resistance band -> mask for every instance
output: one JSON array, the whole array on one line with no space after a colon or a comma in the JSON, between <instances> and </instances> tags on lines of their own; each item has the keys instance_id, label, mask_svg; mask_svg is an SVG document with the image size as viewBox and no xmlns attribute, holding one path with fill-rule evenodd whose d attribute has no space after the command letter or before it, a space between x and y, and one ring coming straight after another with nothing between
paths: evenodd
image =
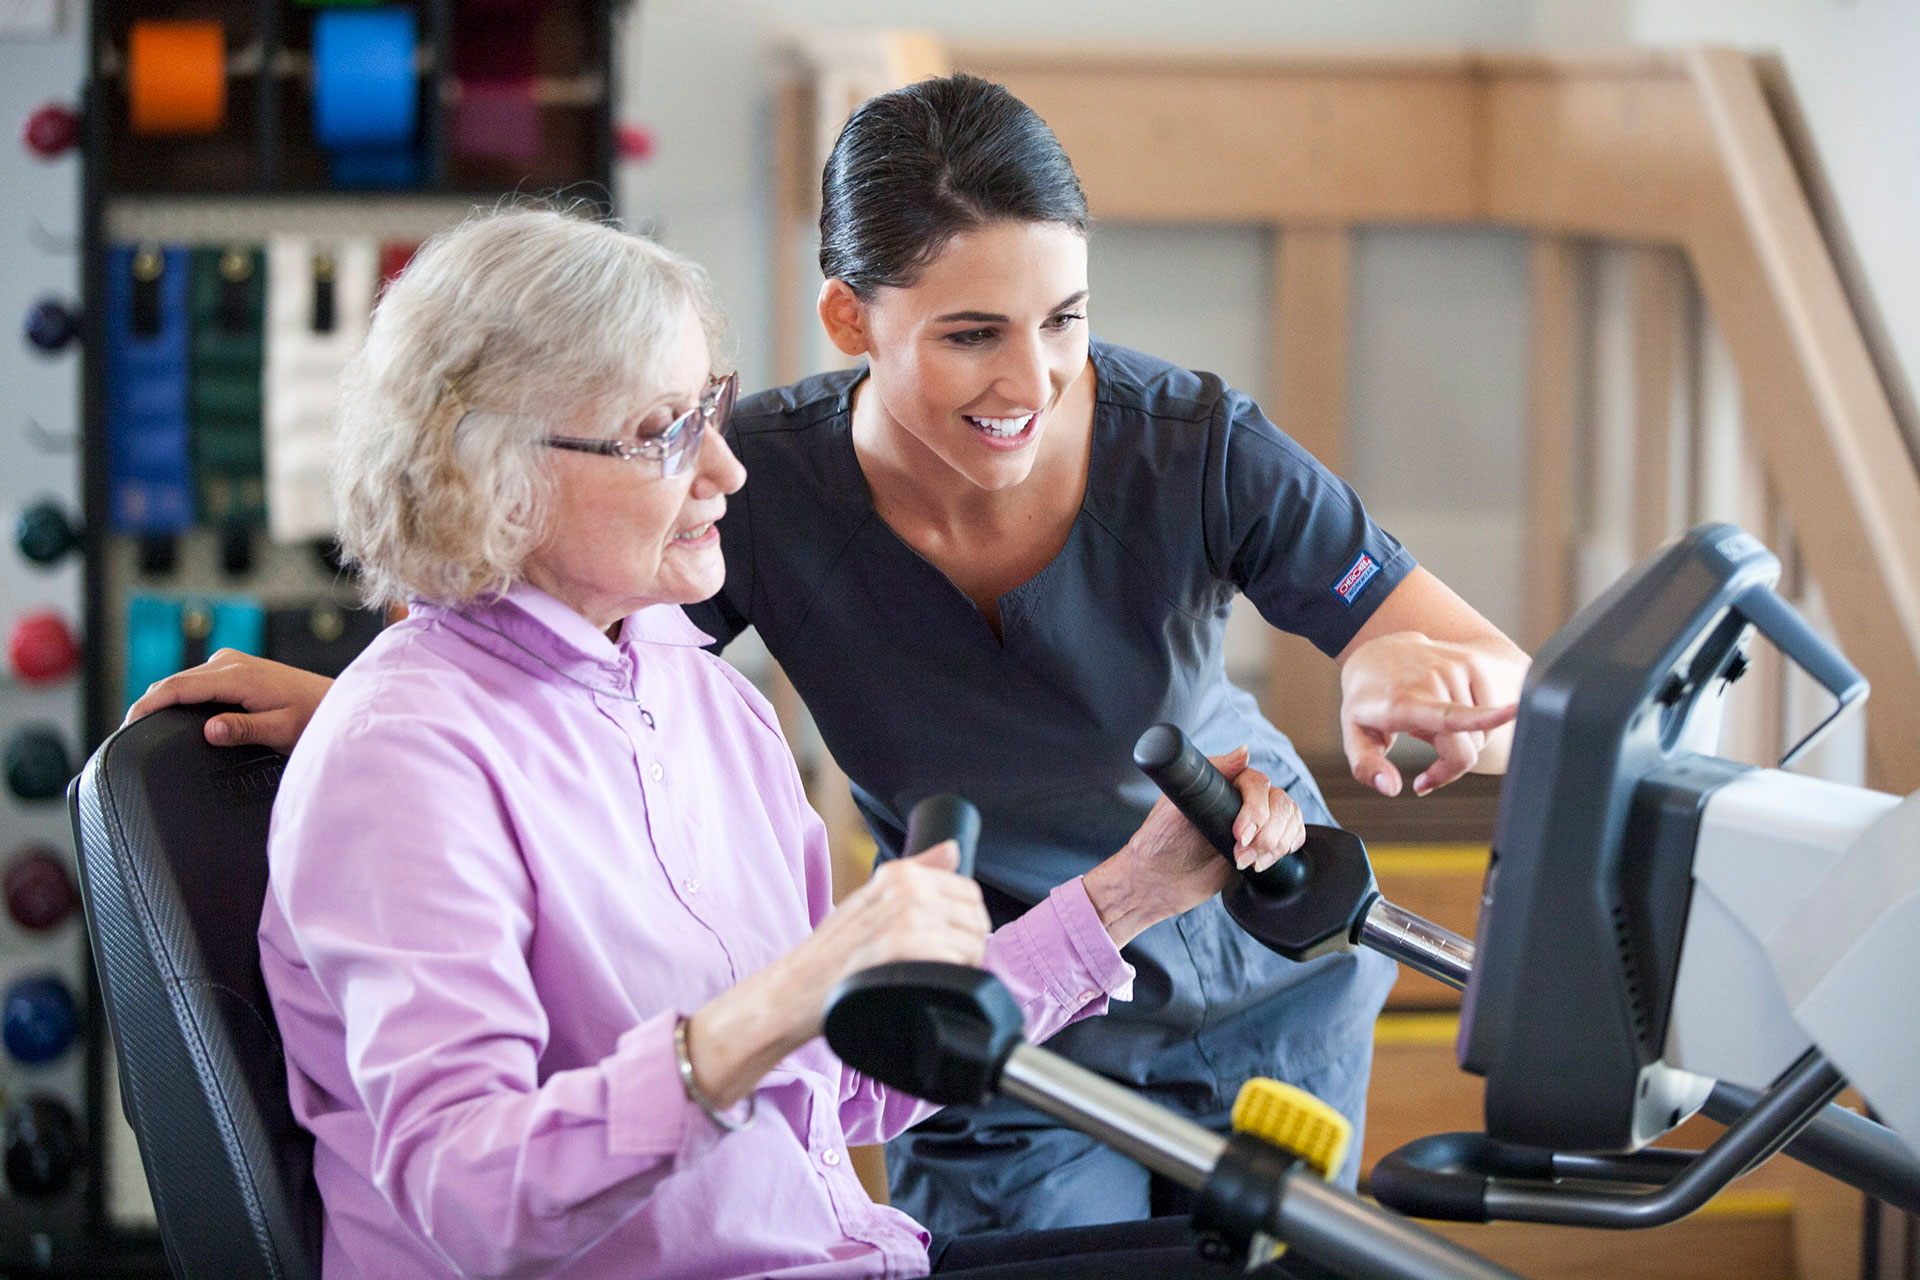
<instances>
[{"instance_id":1,"label":"resistance band","mask_svg":"<svg viewBox=\"0 0 1920 1280\"><path fill-rule=\"evenodd\" d=\"M117 532L172 535L193 524L194 514L188 447L187 363L189 326L186 306L188 255L184 249L118 245L108 251L105 323L109 506L112 523Z\"/></svg>"},{"instance_id":2,"label":"resistance band","mask_svg":"<svg viewBox=\"0 0 1920 1280\"><path fill-rule=\"evenodd\" d=\"M404 270L420 247L417 241L390 241L381 243L378 252L378 292L383 293L387 285Z\"/></svg>"},{"instance_id":3,"label":"resistance band","mask_svg":"<svg viewBox=\"0 0 1920 1280\"><path fill-rule=\"evenodd\" d=\"M268 242L265 426L269 535L278 542L298 542L331 537L336 528L329 479L340 374L365 332L376 280L378 248L372 239L317 241L303 237L279 236Z\"/></svg>"},{"instance_id":4,"label":"resistance band","mask_svg":"<svg viewBox=\"0 0 1920 1280\"><path fill-rule=\"evenodd\" d=\"M224 647L258 656L264 652L266 611L258 601L245 597L182 600L136 594L127 601L125 706L130 706L156 681L204 661L212 653Z\"/></svg>"},{"instance_id":5,"label":"resistance band","mask_svg":"<svg viewBox=\"0 0 1920 1280\"><path fill-rule=\"evenodd\" d=\"M194 249L191 260L190 309L192 327L190 383L193 449L201 522L216 525L255 525L264 523L266 513L262 423L265 290L265 251L255 245Z\"/></svg>"},{"instance_id":6,"label":"resistance band","mask_svg":"<svg viewBox=\"0 0 1920 1280\"><path fill-rule=\"evenodd\" d=\"M145 136L192 135L214 132L224 124L226 105L225 41L221 24L213 21L142 21L135 21L129 34L126 79L132 133Z\"/></svg>"}]
</instances>

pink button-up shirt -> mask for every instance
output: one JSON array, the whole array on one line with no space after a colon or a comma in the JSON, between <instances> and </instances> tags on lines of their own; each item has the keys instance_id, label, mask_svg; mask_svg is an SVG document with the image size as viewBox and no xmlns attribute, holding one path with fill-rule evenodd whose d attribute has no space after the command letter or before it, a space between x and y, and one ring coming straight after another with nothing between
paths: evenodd
<instances>
[{"instance_id":1,"label":"pink button-up shirt","mask_svg":"<svg viewBox=\"0 0 1920 1280\"><path fill-rule=\"evenodd\" d=\"M423 605L382 635L336 684L290 758L272 816L271 881L260 930L263 968L285 1045L293 1111L316 1138L315 1174L326 1205L325 1277L675 1277L921 1275L927 1235L907 1216L869 1200L848 1162L847 1144L884 1141L932 1110L849 1070L817 1039L785 1059L758 1086L756 1120L739 1133L722 1133L683 1095L672 1044L673 1022L800 944L831 909L827 845L768 704L739 674L698 647L707 640L676 607L649 608L626 619L618 645L554 599L523 585L501 600L452 610ZM987 961L1020 1002L1032 1040L1129 994L1131 977L1077 879L990 938Z\"/></svg>"}]
</instances>

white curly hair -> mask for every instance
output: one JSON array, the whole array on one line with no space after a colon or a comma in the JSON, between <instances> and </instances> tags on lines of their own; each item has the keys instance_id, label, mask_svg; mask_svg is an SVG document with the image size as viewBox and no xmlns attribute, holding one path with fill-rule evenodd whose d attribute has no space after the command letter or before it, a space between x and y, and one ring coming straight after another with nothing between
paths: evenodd
<instances>
[{"instance_id":1,"label":"white curly hair","mask_svg":"<svg viewBox=\"0 0 1920 1280\"><path fill-rule=\"evenodd\" d=\"M722 323L703 268L644 237L558 209L515 207L482 213L428 241L378 300L365 342L344 372L333 468L342 547L361 575L361 591L370 604L401 603L412 597L448 605L503 592L519 578L524 559L543 536L552 489L545 435L577 433L578 424L621 422L656 392L679 325L690 315L701 325L716 363Z\"/></svg>"}]
</instances>

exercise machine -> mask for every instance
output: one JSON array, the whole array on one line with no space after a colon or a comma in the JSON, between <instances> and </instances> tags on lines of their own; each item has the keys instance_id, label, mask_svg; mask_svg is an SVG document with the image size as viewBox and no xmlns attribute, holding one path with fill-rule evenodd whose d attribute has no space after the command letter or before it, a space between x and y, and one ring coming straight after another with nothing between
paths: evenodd
<instances>
[{"instance_id":1,"label":"exercise machine","mask_svg":"<svg viewBox=\"0 0 1920 1280\"><path fill-rule=\"evenodd\" d=\"M1231 916L1264 944L1296 960L1365 945L1466 991L1457 1050L1462 1068L1486 1078L1486 1131L1421 1138L1378 1162L1369 1185L1380 1201L1420 1217L1639 1228L1676 1220L1780 1150L1912 1213L1920 1209L1920 970L1920 797L1897 797L1714 756L1726 690L1745 673L1753 636L1763 636L1835 698L1833 712L1781 759L1791 764L1866 696L1866 680L1774 591L1780 564L1757 540L1729 524L1710 524L1662 548L1574 618L1541 649L1525 684L1473 943L1382 899L1358 838L1332 828L1310 827L1306 846L1259 876L1242 876L1223 896ZM1227 855L1238 795L1174 727L1156 725L1137 744L1136 761ZM1701 1153L1645 1147L1700 1110L1729 1128ZM1850 1080L1889 1123L1884 1127L1829 1103Z\"/></svg>"},{"instance_id":2,"label":"exercise machine","mask_svg":"<svg viewBox=\"0 0 1920 1280\"><path fill-rule=\"evenodd\" d=\"M937 962L902 962L864 970L839 983L826 1004L825 1034L835 1053L850 1066L887 1085L940 1104L980 1103L1001 1092L1093 1137L1199 1194L1192 1220L1197 1248L1205 1256L1253 1267L1288 1247L1308 1263L1294 1274L1347 1276L1360 1280L1516 1280L1512 1272L1325 1181L1341 1166L1351 1131L1345 1117L1309 1095L1274 1080L1248 1081L1233 1108L1234 1136L1223 1137L1047 1050L1024 1043L1021 1011L999 980L983 969ZM923 801L911 813L905 849L915 853L951 837L960 843L960 873L969 875L980 819L970 804L949 795Z\"/></svg>"}]
</instances>

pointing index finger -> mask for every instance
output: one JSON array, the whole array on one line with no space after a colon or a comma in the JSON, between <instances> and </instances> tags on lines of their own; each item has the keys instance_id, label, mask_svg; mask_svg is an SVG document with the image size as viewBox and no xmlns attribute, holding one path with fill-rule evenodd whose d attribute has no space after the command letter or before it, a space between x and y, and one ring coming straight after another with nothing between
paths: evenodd
<instances>
[{"instance_id":1,"label":"pointing index finger","mask_svg":"<svg viewBox=\"0 0 1920 1280\"><path fill-rule=\"evenodd\" d=\"M1442 700L1410 699L1387 706L1378 722L1371 727L1392 732L1404 732L1426 737L1447 733L1488 732L1509 722L1517 715L1518 703L1486 707Z\"/></svg>"}]
</instances>

